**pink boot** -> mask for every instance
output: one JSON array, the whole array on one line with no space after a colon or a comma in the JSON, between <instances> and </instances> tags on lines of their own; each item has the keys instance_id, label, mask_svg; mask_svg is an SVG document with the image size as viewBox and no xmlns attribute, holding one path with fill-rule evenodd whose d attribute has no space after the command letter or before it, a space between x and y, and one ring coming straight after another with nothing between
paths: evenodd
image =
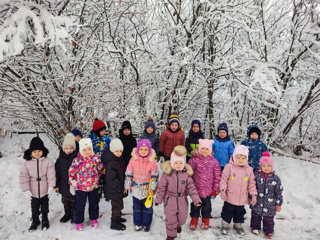
<instances>
[{"instance_id":1,"label":"pink boot","mask_svg":"<svg viewBox=\"0 0 320 240\"><path fill-rule=\"evenodd\" d=\"M99 226L99 224L97 220L91 220L91 224L92 228L98 228Z\"/></svg>"},{"instance_id":2,"label":"pink boot","mask_svg":"<svg viewBox=\"0 0 320 240\"><path fill-rule=\"evenodd\" d=\"M81 224L76 224L76 230L79 231L83 231L84 230L83 223L79 223Z\"/></svg>"}]
</instances>

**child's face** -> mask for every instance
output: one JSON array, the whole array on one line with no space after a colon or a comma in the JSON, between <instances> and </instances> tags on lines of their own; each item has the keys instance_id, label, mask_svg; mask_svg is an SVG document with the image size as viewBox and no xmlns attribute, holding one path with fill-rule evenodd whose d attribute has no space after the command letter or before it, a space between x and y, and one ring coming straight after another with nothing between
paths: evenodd
<instances>
[{"instance_id":1,"label":"child's face","mask_svg":"<svg viewBox=\"0 0 320 240\"><path fill-rule=\"evenodd\" d=\"M179 171L183 169L183 161L179 160L177 162L176 160L173 164L173 168L177 171Z\"/></svg>"},{"instance_id":2,"label":"child's face","mask_svg":"<svg viewBox=\"0 0 320 240\"><path fill-rule=\"evenodd\" d=\"M149 148L147 146L143 146L139 148L139 155L142 157L146 157L147 156L149 152Z\"/></svg>"},{"instance_id":3,"label":"child's face","mask_svg":"<svg viewBox=\"0 0 320 240\"><path fill-rule=\"evenodd\" d=\"M258 134L255 132L254 132L250 134L250 138L254 140L258 139Z\"/></svg>"},{"instance_id":4,"label":"child's face","mask_svg":"<svg viewBox=\"0 0 320 240\"><path fill-rule=\"evenodd\" d=\"M34 152L33 150L31 154L33 158L38 159L41 157L42 157L43 153L43 151L41 150L34 150Z\"/></svg>"},{"instance_id":5,"label":"child's face","mask_svg":"<svg viewBox=\"0 0 320 240\"><path fill-rule=\"evenodd\" d=\"M104 129L100 131L100 136L104 136L106 134L106 130Z\"/></svg>"},{"instance_id":6,"label":"child's face","mask_svg":"<svg viewBox=\"0 0 320 240\"><path fill-rule=\"evenodd\" d=\"M196 133L199 132L200 128L198 124L193 124L192 129L192 131Z\"/></svg>"},{"instance_id":7,"label":"child's face","mask_svg":"<svg viewBox=\"0 0 320 240\"><path fill-rule=\"evenodd\" d=\"M152 128L151 126L147 128L146 131L148 134L154 133L152 132L154 131L153 126Z\"/></svg>"},{"instance_id":8,"label":"child's face","mask_svg":"<svg viewBox=\"0 0 320 240\"><path fill-rule=\"evenodd\" d=\"M224 130L219 130L218 135L221 139L225 138L227 136L227 132Z\"/></svg>"},{"instance_id":9,"label":"child's face","mask_svg":"<svg viewBox=\"0 0 320 240\"><path fill-rule=\"evenodd\" d=\"M87 148L83 148L81 154L85 157L90 157L93 153L92 148L90 147L85 147Z\"/></svg>"},{"instance_id":10,"label":"child's face","mask_svg":"<svg viewBox=\"0 0 320 240\"><path fill-rule=\"evenodd\" d=\"M177 130L178 128L178 123L177 122L173 122L172 124L171 122L170 128L173 132Z\"/></svg>"},{"instance_id":11,"label":"child's face","mask_svg":"<svg viewBox=\"0 0 320 240\"><path fill-rule=\"evenodd\" d=\"M201 148L200 150L200 154L205 157L209 155L210 154L210 150L207 148Z\"/></svg>"},{"instance_id":12,"label":"child's face","mask_svg":"<svg viewBox=\"0 0 320 240\"><path fill-rule=\"evenodd\" d=\"M123 152L122 150L116 150L118 151L114 151L113 154L117 157L121 157Z\"/></svg>"},{"instance_id":13,"label":"child's face","mask_svg":"<svg viewBox=\"0 0 320 240\"><path fill-rule=\"evenodd\" d=\"M272 172L272 166L269 164L265 163L261 165L261 169L263 173L267 173L267 174L271 172Z\"/></svg>"},{"instance_id":14,"label":"child's face","mask_svg":"<svg viewBox=\"0 0 320 240\"><path fill-rule=\"evenodd\" d=\"M73 153L74 152L74 148L71 146L66 146L64 150L64 151L67 155Z\"/></svg>"},{"instance_id":15,"label":"child's face","mask_svg":"<svg viewBox=\"0 0 320 240\"><path fill-rule=\"evenodd\" d=\"M80 142L81 138L81 135L76 135L75 137L75 141Z\"/></svg>"},{"instance_id":16,"label":"child's face","mask_svg":"<svg viewBox=\"0 0 320 240\"><path fill-rule=\"evenodd\" d=\"M130 129L127 128L123 130L123 134L127 136L130 135L131 132Z\"/></svg>"},{"instance_id":17,"label":"child's face","mask_svg":"<svg viewBox=\"0 0 320 240\"><path fill-rule=\"evenodd\" d=\"M247 157L246 156L241 154L237 154L236 157L236 162L239 166L243 166L245 165L247 161Z\"/></svg>"}]
</instances>

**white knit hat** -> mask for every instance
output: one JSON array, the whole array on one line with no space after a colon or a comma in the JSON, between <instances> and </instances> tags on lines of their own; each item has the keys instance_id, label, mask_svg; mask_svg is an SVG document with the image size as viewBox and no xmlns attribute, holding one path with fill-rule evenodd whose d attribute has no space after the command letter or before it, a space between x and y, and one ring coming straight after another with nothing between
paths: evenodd
<instances>
[{"instance_id":1,"label":"white knit hat","mask_svg":"<svg viewBox=\"0 0 320 240\"><path fill-rule=\"evenodd\" d=\"M63 150L65 150L66 146L72 146L74 150L76 149L75 140L75 138L73 134L72 133L68 133L65 137L64 139L63 146Z\"/></svg>"},{"instance_id":2,"label":"white knit hat","mask_svg":"<svg viewBox=\"0 0 320 240\"><path fill-rule=\"evenodd\" d=\"M123 145L120 139L116 138L112 140L110 144L110 151L112 152L120 150L123 151Z\"/></svg>"},{"instance_id":3,"label":"white knit hat","mask_svg":"<svg viewBox=\"0 0 320 240\"><path fill-rule=\"evenodd\" d=\"M87 147L91 147L93 151L93 147L92 142L90 138L82 138L79 143L79 150L80 154L82 154L82 150Z\"/></svg>"}]
</instances>

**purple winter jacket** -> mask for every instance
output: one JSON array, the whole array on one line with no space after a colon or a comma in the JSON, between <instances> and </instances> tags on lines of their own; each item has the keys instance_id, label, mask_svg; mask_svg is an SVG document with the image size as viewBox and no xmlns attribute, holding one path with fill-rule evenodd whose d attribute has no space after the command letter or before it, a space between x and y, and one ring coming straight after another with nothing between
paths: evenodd
<instances>
[{"instance_id":1,"label":"purple winter jacket","mask_svg":"<svg viewBox=\"0 0 320 240\"><path fill-rule=\"evenodd\" d=\"M188 214L188 200L186 194L187 190L194 204L201 203L201 200L194 185L192 178L193 171L189 164L185 164L184 170L178 171L172 169L170 161L167 161L163 163L162 162L161 167L163 171L163 174L161 178L155 200L155 204L160 204L164 201L164 212L167 217L179 213L179 218L184 219L184 223L179 222L182 226L184 224L187 218Z\"/></svg>"},{"instance_id":2,"label":"purple winter jacket","mask_svg":"<svg viewBox=\"0 0 320 240\"><path fill-rule=\"evenodd\" d=\"M56 185L55 166L52 160L46 157L42 157L38 159L33 158L24 162L23 166L21 167L20 172L19 178L21 190L24 192L30 190L32 194L32 197L41 198L48 194L48 187L55 187Z\"/></svg>"},{"instance_id":3,"label":"purple winter jacket","mask_svg":"<svg viewBox=\"0 0 320 240\"><path fill-rule=\"evenodd\" d=\"M209 155L205 157L198 153L197 155L189 160L189 164L192 168L194 172L193 179L194 183L199 194L201 198L205 198L211 195L212 192L215 191L220 192L219 188L221 176L221 169L219 164L217 160L211 155Z\"/></svg>"}]
</instances>

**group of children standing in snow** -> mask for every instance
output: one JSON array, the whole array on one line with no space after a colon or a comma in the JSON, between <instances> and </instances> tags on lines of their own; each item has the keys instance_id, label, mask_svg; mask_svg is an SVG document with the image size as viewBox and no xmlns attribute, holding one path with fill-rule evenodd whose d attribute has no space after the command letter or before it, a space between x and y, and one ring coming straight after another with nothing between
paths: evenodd
<instances>
[{"instance_id":1,"label":"group of children standing in snow","mask_svg":"<svg viewBox=\"0 0 320 240\"><path fill-rule=\"evenodd\" d=\"M171 114L165 128L160 137L156 135L155 125L152 119L148 119L143 133L137 143L131 132L131 125L129 121L124 121L119 132L120 137L112 140L106 134L106 125L100 120L96 119L88 138L82 138L81 132L75 129L65 137L60 155L55 164L47 157L48 151L39 137L34 138L24 156L26 160L20 171L20 179L21 189L31 201L32 223L29 230L34 232L40 224L39 214L41 209L43 230L49 228L48 214L49 210L49 197L53 189L62 196L61 200L64 206L65 213L59 222L74 222L78 231L83 231L84 213L87 198L89 203L89 218L94 229L98 227L100 191L103 191L106 199L111 200L112 212L110 229L125 230L126 219L122 218L123 200L130 191L133 201L133 221L135 230L149 231L152 222L153 208L149 201L155 195L154 205L163 204L164 208L167 239L172 240L181 232L188 216L188 194L192 200L190 228L196 231L200 215L202 220L201 228L208 229L212 209L211 200L219 195L224 202L221 215L222 219L221 234L228 234L232 218L235 231L241 235L245 234L242 225L246 211L244 206L249 203L251 208L251 233L258 235L263 219L263 230L267 238L272 238L274 230L274 215L281 210L282 200L282 188L280 180L273 170L274 164L265 144L260 140L261 130L255 125L248 127L248 139L235 147L229 135L227 123L219 124L215 140L204 139L199 120L192 120L190 131L186 139L177 114ZM162 156L165 161L160 165L163 172L160 181L157 157Z\"/></svg>"}]
</instances>

